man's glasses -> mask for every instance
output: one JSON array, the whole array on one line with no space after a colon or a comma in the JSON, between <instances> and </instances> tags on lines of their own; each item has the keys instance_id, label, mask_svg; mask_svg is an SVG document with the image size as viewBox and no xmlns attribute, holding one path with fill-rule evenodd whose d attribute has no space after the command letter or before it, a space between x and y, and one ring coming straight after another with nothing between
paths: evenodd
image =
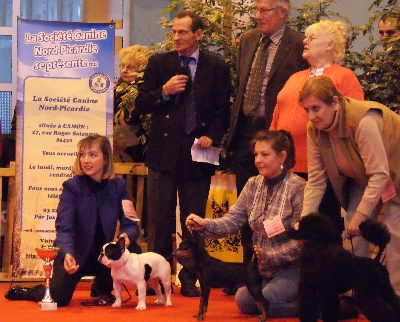
<instances>
[{"instance_id":1,"label":"man's glasses","mask_svg":"<svg viewBox=\"0 0 400 322\"><path fill-rule=\"evenodd\" d=\"M261 8L259 9L255 8L254 11L255 14L259 13L261 15L265 15L269 12L274 10L278 8L279 7L276 7L272 8L268 8L270 9L265 8Z\"/></svg>"},{"instance_id":2,"label":"man's glasses","mask_svg":"<svg viewBox=\"0 0 400 322\"><path fill-rule=\"evenodd\" d=\"M183 37L194 31L190 30L171 30L171 32L170 32L172 36L176 36L176 35L180 37Z\"/></svg>"}]
</instances>

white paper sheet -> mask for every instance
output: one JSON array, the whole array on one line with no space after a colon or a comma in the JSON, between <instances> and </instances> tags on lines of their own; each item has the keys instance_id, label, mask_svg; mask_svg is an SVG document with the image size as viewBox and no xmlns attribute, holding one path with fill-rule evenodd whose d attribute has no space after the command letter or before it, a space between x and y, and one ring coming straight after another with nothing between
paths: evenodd
<instances>
[{"instance_id":1,"label":"white paper sheet","mask_svg":"<svg viewBox=\"0 0 400 322\"><path fill-rule=\"evenodd\" d=\"M219 148L212 147L208 149L199 148L197 144L198 139L196 138L193 145L191 149L191 152L192 160L196 162L202 162L209 163L215 165L219 165L219 157L220 151L223 149Z\"/></svg>"}]
</instances>

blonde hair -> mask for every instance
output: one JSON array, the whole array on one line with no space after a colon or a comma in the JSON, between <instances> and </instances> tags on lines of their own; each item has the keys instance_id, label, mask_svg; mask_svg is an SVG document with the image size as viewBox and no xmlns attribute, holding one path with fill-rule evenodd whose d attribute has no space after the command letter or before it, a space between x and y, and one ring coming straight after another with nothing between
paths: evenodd
<instances>
[{"instance_id":1,"label":"blonde hair","mask_svg":"<svg viewBox=\"0 0 400 322\"><path fill-rule=\"evenodd\" d=\"M150 53L149 49L145 46L137 45L131 45L133 46L126 47L121 49L118 55L119 59L119 61L121 61L126 57L138 65L137 71L138 69L138 71L142 68L146 67L148 62L148 58L150 54Z\"/></svg>"},{"instance_id":2,"label":"blonde hair","mask_svg":"<svg viewBox=\"0 0 400 322\"><path fill-rule=\"evenodd\" d=\"M345 55L346 50L347 40L346 36L348 29L345 23L340 21L322 20L318 22L311 25L306 29L305 34L305 38L312 36L318 37L322 37L326 38L334 44L333 54L335 63L340 63L343 59Z\"/></svg>"},{"instance_id":3,"label":"blonde hair","mask_svg":"<svg viewBox=\"0 0 400 322\"><path fill-rule=\"evenodd\" d=\"M82 168L80 161L80 154L81 150L86 149L84 148L90 147L94 144L97 143L103 155L103 157L106 162L103 169L103 174L102 179L114 179L115 177L113 158L111 144L107 137L97 134L93 134L79 141L77 145L77 152L78 150L77 156L72 168L72 173L79 176L86 175Z\"/></svg>"}]
</instances>

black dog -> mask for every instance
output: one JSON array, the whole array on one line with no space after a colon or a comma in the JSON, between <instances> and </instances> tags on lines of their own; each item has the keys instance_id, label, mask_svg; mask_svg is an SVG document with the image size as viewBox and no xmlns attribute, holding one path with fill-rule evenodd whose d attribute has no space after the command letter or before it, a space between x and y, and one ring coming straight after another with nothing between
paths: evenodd
<instances>
[{"instance_id":1,"label":"black dog","mask_svg":"<svg viewBox=\"0 0 400 322\"><path fill-rule=\"evenodd\" d=\"M368 319L375 322L400 322L400 302L390 283L388 273L385 267L379 262L382 252L390 240L390 234L384 224L368 220L359 225L362 237L380 247L377 256L373 259L355 256L343 248L341 238L335 230L329 219L320 214L311 214L300 219L298 231L292 228L287 233L292 239L305 240L301 255L301 276L299 288L300 299L299 304L300 322L317 321L320 313L323 321L337 321L339 317L339 295L353 289L355 303Z\"/></svg>"},{"instance_id":2,"label":"black dog","mask_svg":"<svg viewBox=\"0 0 400 322\"><path fill-rule=\"evenodd\" d=\"M198 314L194 315L198 320L204 320L208 306L208 301L211 288L225 287L235 285L246 285L250 293L256 301L261 314L258 321L266 321L267 316L268 302L264 297L262 293L262 277L258 270L258 262L254 255L255 260L248 263L230 263L219 260L210 256L204 246L204 241L196 233L196 236L182 241L175 253L178 262L184 267L193 273L195 272L200 283L201 295Z\"/></svg>"}]
</instances>

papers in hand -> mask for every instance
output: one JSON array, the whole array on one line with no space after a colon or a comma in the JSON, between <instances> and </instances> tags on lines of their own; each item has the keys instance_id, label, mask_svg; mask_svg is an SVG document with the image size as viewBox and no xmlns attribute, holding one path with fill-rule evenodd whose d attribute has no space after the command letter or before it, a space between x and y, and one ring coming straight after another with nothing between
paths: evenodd
<instances>
[{"instance_id":1,"label":"papers in hand","mask_svg":"<svg viewBox=\"0 0 400 322\"><path fill-rule=\"evenodd\" d=\"M213 147L206 149L200 148L197 144L198 139L196 138L193 145L192 144L191 152L192 160L196 162L202 162L209 163L215 165L219 165L219 157L220 151L223 149Z\"/></svg>"},{"instance_id":2,"label":"papers in hand","mask_svg":"<svg viewBox=\"0 0 400 322\"><path fill-rule=\"evenodd\" d=\"M140 221L137 216L134 206L131 200L122 200L122 206L124 214L124 217L135 222Z\"/></svg>"}]
</instances>

